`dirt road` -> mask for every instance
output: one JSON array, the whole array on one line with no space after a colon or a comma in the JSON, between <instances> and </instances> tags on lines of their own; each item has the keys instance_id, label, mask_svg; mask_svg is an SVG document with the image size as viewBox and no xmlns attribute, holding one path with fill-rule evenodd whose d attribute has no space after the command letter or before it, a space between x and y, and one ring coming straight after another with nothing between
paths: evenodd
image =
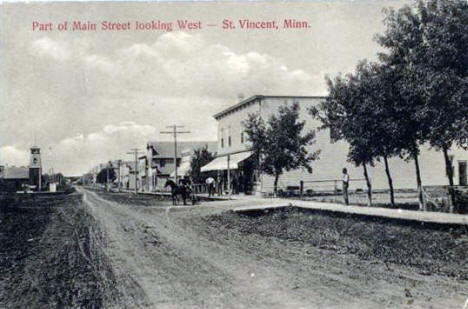
<instances>
[{"instance_id":1,"label":"dirt road","mask_svg":"<svg viewBox=\"0 0 468 309\"><path fill-rule=\"evenodd\" d=\"M118 288L122 294L131 293L126 299L133 299L121 307L178 308L458 308L462 309L468 294L468 282L438 275L424 276L410 268L373 261L364 261L350 254L341 255L331 251L305 245L299 242L268 238L255 234L234 232L207 233L204 217L224 211L236 202L207 203L201 206L172 207L163 202L160 206L143 206L127 205L105 199L95 192L80 189L85 204L89 211L100 223L107 232L109 244L105 250L117 277L122 279Z\"/></svg>"}]
</instances>

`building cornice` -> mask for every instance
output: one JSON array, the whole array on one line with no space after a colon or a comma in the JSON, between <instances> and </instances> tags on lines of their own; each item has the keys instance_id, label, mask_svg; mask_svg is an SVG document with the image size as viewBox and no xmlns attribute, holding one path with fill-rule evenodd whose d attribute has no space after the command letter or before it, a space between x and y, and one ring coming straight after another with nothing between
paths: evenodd
<instances>
[{"instance_id":1,"label":"building cornice","mask_svg":"<svg viewBox=\"0 0 468 309\"><path fill-rule=\"evenodd\" d=\"M271 98L276 99L274 98L297 99L324 99L327 97L325 96L297 96L277 95L254 95L228 108L227 108L220 112L215 114L213 117L217 120L218 120L223 117L230 113L234 112L250 104L254 104L256 100L259 100Z\"/></svg>"}]
</instances>

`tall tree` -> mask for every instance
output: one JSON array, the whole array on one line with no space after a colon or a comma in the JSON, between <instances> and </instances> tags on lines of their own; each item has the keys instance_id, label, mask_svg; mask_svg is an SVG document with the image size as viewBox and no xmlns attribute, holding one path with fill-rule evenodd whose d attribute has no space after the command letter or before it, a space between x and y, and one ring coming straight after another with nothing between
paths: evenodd
<instances>
[{"instance_id":1,"label":"tall tree","mask_svg":"<svg viewBox=\"0 0 468 309\"><path fill-rule=\"evenodd\" d=\"M400 87L401 97L407 98L401 107L413 125L413 134L417 142L409 143L408 152L414 157L417 171L419 171L417 156L419 152L418 144L428 142L433 147L443 152L449 185L450 199L454 205L453 184L453 168L448 152L454 143L466 148L466 131L468 112L467 98L468 80L468 2L460 0L451 1L435 0L425 2L420 1L412 7L406 6L397 11L388 10L386 21L387 29L385 33L377 38L379 43L388 50L379 56L382 60L392 66L401 73ZM418 188L421 187L419 173L418 176Z\"/></svg>"},{"instance_id":2,"label":"tall tree","mask_svg":"<svg viewBox=\"0 0 468 309\"><path fill-rule=\"evenodd\" d=\"M389 67L381 64L362 61L357 67L354 80L358 80L351 86L357 88L357 97L358 101L353 103L354 113L354 121L357 122L357 126L354 130L354 135L353 139L360 141L365 137L365 142L361 147L366 147L366 152L370 153L368 160L372 166L373 160L383 160L389 188L390 204L395 207L393 180L391 174L388 159L394 156L400 155L403 146L401 142L404 138L401 134L399 116L393 104L399 97L394 86L395 80L395 74Z\"/></svg>"},{"instance_id":3,"label":"tall tree","mask_svg":"<svg viewBox=\"0 0 468 309\"><path fill-rule=\"evenodd\" d=\"M380 60L386 65L391 68L397 77L395 81L395 85L398 90L398 95L393 104L397 113L400 118L396 120L401 133L402 143L404 145L402 153L406 153L406 159L413 159L415 164L416 179L420 209L425 209L422 188L421 174L419 162L420 145L426 141L429 127L426 116L424 104L421 94L421 89L420 85L423 79L420 71L414 69L414 63L421 55L420 45L422 40L421 21L414 13L413 8L406 6L397 11L390 9L386 11L386 17L384 21L387 30L381 35L377 36L377 42L387 50L379 55Z\"/></svg>"},{"instance_id":4,"label":"tall tree","mask_svg":"<svg viewBox=\"0 0 468 309\"><path fill-rule=\"evenodd\" d=\"M190 162L191 167L189 173L191 178L194 183L201 183L203 182L203 178L201 172L201 167L202 167L210 162L214 159L214 155L208 150L208 146L206 144L206 146L196 149L195 149Z\"/></svg>"},{"instance_id":5,"label":"tall tree","mask_svg":"<svg viewBox=\"0 0 468 309\"><path fill-rule=\"evenodd\" d=\"M321 129L329 129L334 132L334 137L339 140L344 140L349 143L348 160L357 166L362 166L364 176L366 180L368 200L368 205L372 205L372 186L367 168L367 165L372 165L377 155L375 144L374 135L376 127L372 114L374 111L372 97L368 95L372 84L367 80L373 77L371 73L370 66L365 62L361 62L357 67L355 74L349 74L344 77L339 76L332 80L327 77L327 82L329 90L329 95L325 101L317 108L312 108L310 111L312 115L320 119L322 123Z\"/></svg>"},{"instance_id":6,"label":"tall tree","mask_svg":"<svg viewBox=\"0 0 468 309\"><path fill-rule=\"evenodd\" d=\"M99 183L107 183L108 179L111 184L116 178L115 172L111 162L108 162L108 166L104 168L98 173L96 182Z\"/></svg>"},{"instance_id":7,"label":"tall tree","mask_svg":"<svg viewBox=\"0 0 468 309\"><path fill-rule=\"evenodd\" d=\"M262 118L257 115L251 114L244 123L245 131L249 140L252 145L252 149L259 159L259 169L267 174L274 176L274 191L276 195L278 191L278 182L281 175L286 171L302 168L311 173L312 169L311 162L318 158L319 151L309 153L307 147L315 143L315 131L311 131L303 133L305 122L299 120L300 104L296 102L291 105L286 104L279 107L278 112L270 117L266 124Z\"/></svg>"},{"instance_id":8,"label":"tall tree","mask_svg":"<svg viewBox=\"0 0 468 309\"><path fill-rule=\"evenodd\" d=\"M432 125L428 138L430 145L443 152L448 180L451 211L455 205L455 199L453 187L453 167L448 152L454 143L466 148L466 140L460 139L460 133L465 129L468 115L468 3L464 1L433 1L426 3L419 3L418 8L421 18L423 27L422 56L416 66L425 73L423 93Z\"/></svg>"}]
</instances>

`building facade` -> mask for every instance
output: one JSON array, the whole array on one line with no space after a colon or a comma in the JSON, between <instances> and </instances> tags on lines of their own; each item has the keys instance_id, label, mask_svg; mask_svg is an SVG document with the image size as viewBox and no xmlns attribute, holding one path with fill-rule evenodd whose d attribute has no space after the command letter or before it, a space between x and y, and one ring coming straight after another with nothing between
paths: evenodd
<instances>
[{"instance_id":1,"label":"building facade","mask_svg":"<svg viewBox=\"0 0 468 309\"><path fill-rule=\"evenodd\" d=\"M187 175L190 169L190 158L194 150L207 147L209 151L215 153L217 148L217 143L214 141L183 141L177 142L177 151L176 160L174 160L174 142L166 142L152 141L147 143L147 152L144 160L140 161L145 164L140 168L142 169L141 174L145 175L145 179L143 189L150 192L163 189L167 179L175 177L175 166L174 162L176 162L178 169L178 179Z\"/></svg>"},{"instance_id":2,"label":"building facade","mask_svg":"<svg viewBox=\"0 0 468 309\"><path fill-rule=\"evenodd\" d=\"M5 192L11 192L22 191L26 189L26 187L31 185L30 178L30 168L22 166L21 167L11 166L0 166L0 191Z\"/></svg>"},{"instance_id":3,"label":"building facade","mask_svg":"<svg viewBox=\"0 0 468 309\"><path fill-rule=\"evenodd\" d=\"M310 107L319 105L327 97L315 96L271 96L255 95L236 104L214 115L218 124L217 128L218 132L217 157L214 161L203 167L202 172L215 173L226 189L233 180L238 183L243 183L245 192L252 191L273 192L273 177L251 169L256 167L256 160L250 151L250 145L244 131L243 121L247 119L250 114L256 114L266 121L275 113L282 104L292 104L297 101L300 106L300 120L305 121L304 131L316 130L316 143L308 147L310 152L321 150L318 160L312 162L313 172L309 173L304 170L297 170L283 173L279 180L279 187L285 189L289 187L296 187L304 180L306 186L316 191L323 190L331 190L338 185L341 189L341 170L346 167L352 180L350 189L365 189L365 184L362 168L357 168L347 161L348 145L345 141L334 141L329 130L317 130L322 125L319 121L313 118L308 111ZM446 175L443 154L423 145L421 149L420 163L423 185L428 186L446 185L448 181ZM395 188L416 188L416 182L414 162L408 162L398 158L391 158L389 162ZM456 185L467 185L467 170L468 152L462 149L453 147L450 152L455 173L454 180ZM374 189L388 189L387 178L382 163L376 162L375 166L368 169Z\"/></svg>"},{"instance_id":4,"label":"building facade","mask_svg":"<svg viewBox=\"0 0 468 309\"><path fill-rule=\"evenodd\" d=\"M19 167L13 166L0 166L0 191L6 191L10 192L28 190L41 191L44 181L42 175L42 165L40 148L36 146L32 146L30 149L30 161L29 166L23 166Z\"/></svg>"},{"instance_id":5,"label":"building facade","mask_svg":"<svg viewBox=\"0 0 468 309\"><path fill-rule=\"evenodd\" d=\"M120 189L129 190L135 190L136 187L138 182L138 173L136 179L135 176L135 162L133 161L121 161L119 165L119 170L117 183L118 182L120 181Z\"/></svg>"},{"instance_id":6,"label":"building facade","mask_svg":"<svg viewBox=\"0 0 468 309\"><path fill-rule=\"evenodd\" d=\"M42 164L41 157L40 148L36 146L32 146L30 150L29 176L30 184L36 188L36 190L41 191L42 183Z\"/></svg>"}]
</instances>

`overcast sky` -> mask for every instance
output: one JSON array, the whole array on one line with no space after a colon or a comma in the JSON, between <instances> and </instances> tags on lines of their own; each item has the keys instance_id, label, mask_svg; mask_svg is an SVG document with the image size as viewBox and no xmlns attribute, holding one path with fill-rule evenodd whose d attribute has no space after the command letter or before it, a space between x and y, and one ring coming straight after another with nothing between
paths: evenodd
<instances>
[{"instance_id":1,"label":"overcast sky","mask_svg":"<svg viewBox=\"0 0 468 309\"><path fill-rule=\"evenodd\" d=\"M401 1L361 1L356 2L300 3L279 4L257 3L106 3L2 4L2 95L0 164L27 165L29 156L28 149L35 141L41 147L45 173L51 167L68 175L78 175L100 162L118 158L130 158L125 153L132 147L144 148L148 140L168 140L168 136L158 133L167 126L176 123L191 131L183 139L216 140L216 122L211 115L237 102L238 94L246 96L257 94L286 95L327 95L324 76L352 71L359 59L374 59L379 47L373 40L374 34L383 30L383 7L401 7ZM174 22L178 19L201 20L204 27L199 31L126 31L114 32L32 31L32 21L51 22L56 26L60 22L78 20L100 23L105 20L126 22L159 20ZM207 23L221 25L223 19L282 20L288 18L310 21L311 28L298 30L282 30L224 31L217 27L206 27Z\"/></svg>"}]
</instances>

